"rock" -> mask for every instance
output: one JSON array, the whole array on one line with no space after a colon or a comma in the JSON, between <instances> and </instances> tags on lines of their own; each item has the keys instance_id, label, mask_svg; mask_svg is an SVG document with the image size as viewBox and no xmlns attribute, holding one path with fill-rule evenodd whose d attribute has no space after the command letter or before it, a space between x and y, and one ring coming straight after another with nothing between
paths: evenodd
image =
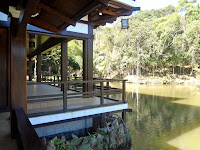
<instances>
[{"instance_id":1,"label":"rock","mask_svg":"<svg viewBox=\"0 0 200 150\"><path fill-rule=\"evenodd\" d=\"M62 143L62 147L65 148L66 148L67 145L64 143Z\"/></svg>"},{"instance_id":2,"label":"rock","mask_svg":"<svg viewBox=\"0 0 200 150\"><path fill-rule=\"evenodd\" d=\"M44 138L43 136L42 141L43 145L46 146L47 144L45 136Z\"/></svg>"},{"instance_id":3,"label":"rock","mask_svg":"<svg viewBox=\"0 0 200 150\"><path fill-rule=\"evenodd\" d=\"M112 123L112 127L110 127L114 130L118 129L119 125L118 120L116 118Z\"/></svg>"},{"instance_id":4,"label":"rock","mask_svg":"<svg viewBox=\"0 0 200 150\"><path fill-rule=\"evenodd\" d=\"M54 141L58 139L57 136L53 138L52 141Z\"/></svg>"},{"instance_id":5,"label":"rock","mask_svg":"<svg viewBox=\"0 0 200 150\"><path fill-rule=\"evenodd\" d=\"M65 143L66 139L65 136L62 136L61 139L60 143L61 141L61 144Z\"/></svg>"},{"instance_id":6,"label":"rock","mask_svg":"<svg viewBox=\"0 0 200 150\"><path fill-rule=\"evenodd\" d=\"M79 150L90 150L91 149L90 144L85 144L81 145L78 149Z\"/></svg>"},{"instance_id":7,"label":"rock","mask_svg":"<svg viewBox=\"0 0 200 150\"><path fill-rule=\"evenodd\" d=\"M102 135L98 133L97 138L97 140L101 142L101 140L102 142L104 138L103 135Z\"/></svg>"},{"instance_id":8,"label":"rock","mask_svg":"<svg viewBox=\"0 0 200 150\"><path fill-rule=\"evenodd\" d=\"M106 143L108 146L110 142L109 138L109 135L106 135L104 138L105 143Z\"/></svg>"},{"instance_id":9,"label":"rock","mask_svg":"<svg viewBox=\"0 0 200 150\"><path fill-rule=\"evenodd\" d=\"M87 136L85 137L84 138L82 144L88 144L89 142L89 137Z\"/></svg>"},{"instance_id":10,"label":"rock","mask_svg":"<svg viewBox=\"0 0 200 150\"><path fill-rule=\"evenodd\" d=\"M108 131L107 127L103 128L99 128L97 129L97 133L103 134L107 134L108 132Z\"/></svg>"},{"instance_id":11,"label":"rock","mask_svg":"<svg viewBox=\"0 0 200 150\"><path fill-rule=\"evenodd\" d=\"M95 144L96 146L97 140L96 138L95 138L91 138L90 141L90 145L94 146Z\"/></svg>"},{"instance_id":12,"label":"rock","mask_svg":"<svg viewBox=\"0 0 200 150\"><path fill-rule=\"evenodd\" d=\"M76 146L80 144L82 142L83 138L78 138L76 135L72 134L73 140L72 138L71 144L72 142L72 145Z\"/></svg>"},{"instance_id":13,"label":"rock","mask_svg":"<svg viewBox=\"0 0 200 150\"><path fill-rule=\"evenodd\" d=\"M111 149L115 149L116 147L116 143L117 143L116 139L116 135L114 131L111 131L109 139L110 142L109 147Z\"/></svg>"},{"instance_id":14,"label":"rock","mask_svg":"<svg viewBox=\"0 0 200 150\"><path fill-rule=\"evenodd\" d=\"M72 134L72 138L75 139L79 138L75 135L73 134Z\"/></svg>"},{"instance_id":15,"label":"rock","mask_svg":"<svg viewBox=\"0 0 200 150\"><path fill-rule=\"evenodd\" d=\"M120 146L127 144L126 143L126 135L124 131L124 125L122 124L120 124L118 132L117 141Z\"/></svg>"},{"instance_id":16,"label":"rock","mask_svg":"<svg viewBox=\"0 0 200 150\"><path fill-rule=\"evenodd\" d=\"M47 150L55 150L55 147L50 141L47 146Z\"/></svg>"}]
</instances>

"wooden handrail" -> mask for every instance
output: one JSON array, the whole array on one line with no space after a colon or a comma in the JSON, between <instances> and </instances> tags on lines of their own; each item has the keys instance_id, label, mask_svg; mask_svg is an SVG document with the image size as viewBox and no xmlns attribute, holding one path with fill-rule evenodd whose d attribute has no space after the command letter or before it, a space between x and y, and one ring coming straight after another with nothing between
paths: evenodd
<instances>
[{"instance_id":1,"label":"wooden handrail","mask_svg":"<svg viewBox=\"0 0 200 150\"><path fill-rule=\"evenodd\" d=\"M26 150L45 150L45 148L37 134L35 130L30 122L23 109L21 108L17 109L15 109L14 112L17 129L17 132L20 138L19 142L20 141L21 141L20 145L22 145L23 149Z\"/></svg>"},{"instance_id":2,"label":"wooden handrail","mask_svg":"<svg viewBox=\"0 0 200 150\"><path fill-rule=\"evenodd\" d=\"M43 85L41 84L48 85L57 85L62 88L61 89L63 93L61 94L46 95L34 96L29 96L28 99L29 100L28 103L43 102L57 100L62 100L63 98L63 110L68 110L68 106L67 101L70 99L86 98L98 96L100 97L100 105L104 106L104 99L107 98L109 99L109 95L114 94L122 94L122 100L124 103L126 98L125 91L125 84L127 80L107 79L100 79L102 80L98 80L78 81L68 81L48 82L41 82L35 83L31 82L26 84L31 85ZM122 84L122 88L120 89L111 87L109 83L111 82L121 82ZM74 88L76 92L74 93L68 93L69 87L70 89L72 84L72 88ZM90 85L88 84L92 84L91 85L90 87L94 87L87 91L87 87L85 92L84 90L84 86ZM79 86L82 85L82 91L84 92L77 91L77 83ZM104 84L104 83L106 83L105 87ZM96 86L99 85L100 83L100 86Z\"/></svg>"},{"instance_id":3,"label":"wooden handrail","mask_svg":"<svg viewBox=\"0 0 200 150\"><path fill-rule=\"evenodd\" d=\"M64 95L62 94L55 94L51 95L47 95L31 96L27 97L28 100L32 102L33 102L35 101L31 99L36 99L40 98L44 99L42 98L46 98L48 99L54 97L54 98L57 97L61 97ZM87 95L85 94L92 96L94 96L95 93L95 95L98 94L100 95L100 91L91 91L87 92L83 92L71 93L66 93L68 97L66 98L72 98L68 96L81 95ZM122 90L120 89L112 89L110 90L104 90L104 95L109 95L114 93L117 94L122 93ZM53 99L48 100L50 101Z\"/></svg>"},{"instance_id":4,"label":"wooden handrail","mask_svg":"<svg viewBox=\"0 0 200 150\"><path fill-rule=\"evenodd\" d=\"M126 81L128 80L124 80L110 79L105 79L103 80L94 80L80 81L66 81L52 82L30 82L26 84L28 85L43 84L66 84L64 83L70 84L83 83L81 84L86 83L95 83L108 82L108 81L111 82L116 82L116 81L120 82L121 80L121 82Z\"/></svg>"}]
</instances>

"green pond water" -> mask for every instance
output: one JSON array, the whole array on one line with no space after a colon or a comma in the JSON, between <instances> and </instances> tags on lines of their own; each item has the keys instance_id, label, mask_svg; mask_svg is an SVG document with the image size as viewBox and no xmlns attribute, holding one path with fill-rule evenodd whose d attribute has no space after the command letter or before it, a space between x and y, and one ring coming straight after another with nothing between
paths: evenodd
<instances>
[{"instance_id":1,"label":"green pond water","mask_svg":"<svg viewBox=\"0 0 200 150\"><path fill-rule=\"evenodd\" d=\"M132 148L135 150L193 150L200 150L200 90L195 87L191 86L171 85L139 85L131 84L127 83L126 90L126 98L128 102L129 108L132 108L133 112L127 114L127 118L132 135ZM120 84L115 84L114 86L120 87ZM115 98L119 98L120 95L116 95Z\"/></svg>"}]
</instances>

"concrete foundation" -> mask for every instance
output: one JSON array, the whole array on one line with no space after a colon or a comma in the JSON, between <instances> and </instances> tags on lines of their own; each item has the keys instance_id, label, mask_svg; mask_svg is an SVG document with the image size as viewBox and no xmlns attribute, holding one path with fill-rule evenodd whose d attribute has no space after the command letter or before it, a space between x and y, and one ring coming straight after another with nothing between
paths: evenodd
<instances>
[{"instance_id":1,"label":"concrete foundation","mask_svg":"<svg viewBox=\"0 0 200 150\"><path fill-rule=\"evenodd\" d=\"M50 125L42 127L35 128L36 131L39 137L55 136L56 135L68 135L68 133L70 133L69 135L73 133L76 133L77 136L80 136L86 132L86 133L90 130L92 129L93 121L92 117L87 119L80 120L69 122L63 123L52 125ZM68 136L66 136L67 139ZM80 135L77 135L78 134Z\"/></svg>"}]
</instances>

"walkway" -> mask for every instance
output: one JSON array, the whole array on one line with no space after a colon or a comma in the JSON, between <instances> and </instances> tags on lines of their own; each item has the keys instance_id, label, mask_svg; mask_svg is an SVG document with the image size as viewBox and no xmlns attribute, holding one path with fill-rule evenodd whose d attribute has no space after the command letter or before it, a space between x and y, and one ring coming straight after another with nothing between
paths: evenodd
<instances>
[{"instance_id":1,"label":"walkway","mask_svg":"<svg viewBox=\"0 0 200 150\"><path fill-rule=\"evenodd\" d=\"M18 150L18 148L16 140L12 140L11 137L10 121L9 118L10 113L8 112L4 112L6 113L0 113L0 150Z\"/></svg>"}]
</instances>

